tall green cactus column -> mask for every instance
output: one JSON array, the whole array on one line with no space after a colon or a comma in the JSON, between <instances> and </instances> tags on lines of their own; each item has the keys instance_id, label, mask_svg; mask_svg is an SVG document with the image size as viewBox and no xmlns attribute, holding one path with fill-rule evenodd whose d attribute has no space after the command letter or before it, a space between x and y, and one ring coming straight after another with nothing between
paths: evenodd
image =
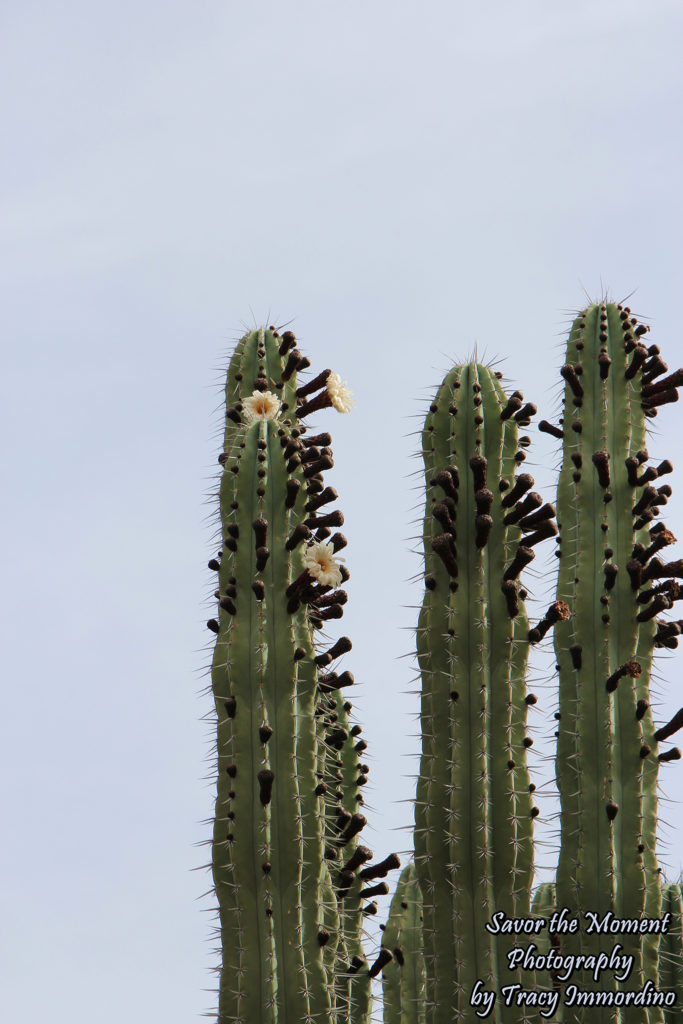
<instances>
[{"instance_id":1,"label":"tall green cactus column","mask_svg":"<svg viewBox=\"0 0 683 1024\"><path fill-rule=\"evenodd\" d=\"M320 1024L332 1019L335 965L324 951L330 936L335 949L339 915L325 858L325 817L324 788L318 770L326 753L316 725L321 661L329 662L350 645L320 656L314 648L313 629L325 620L324 600L334 606L334 589L345 577L335 557L335 544L325 539L341 513L319 514L317 509L334 495L325 495L321 472L333 461L313 443L304 443L301 414L314 404L296 384L296 372L308 365L290 331L281 336L274 329L253 331L240 340L228 370L226 427L220 500L223 543L219 561L209 563L218 573L219 617L208 624L217 634L212 677L218 723L218 781L213 850L214 883L219 903L223 953L218 1012L219 1024L282 1024L286 1022Z\"/></svg>"},{"instance_id":2,"label":"tall green cactus column","mask_svg":"<svg viewBox=\"0 0 683 1024\"><path fill-rule=\"evenodd\" d=\"M531 741L526 732L527 708L536 698L526 693L525 675L530 635L519 573L534 557L534 545L556 533L553 506L543 504L528 473L519 473L528 438L518 438L518 426L528 424L535 410L518 392L507 398L495 373L478 363L453 367L431 405L423 434L427 497L424 537L426 591L417 629L417 651L422 680L422 751L416 798L415 861L423 902L427 1024L480 1021L470 999L477 981L493 991L522 979L508 968L506 958L515 938L486 930L496 912L512 917L529 916L532 872L532 823L537 810L532 804L526 754ZM499 999L488 1019L493 1023L530 1019L522 1008L503 1008ZM565 610L557 607L531 638L538 639Z\"/></svg>"},{"instance_id":3,"label":"tall green cactus column","mask_svg":"<svg viewBox=\"0 0 683 1024\"><path fill-rule=\"evenodd\" d=\"M555 647L560 679L560 720L557 753L557 775L561 801L561 848L557 878L557 902L587 925L586 912L626 919L658 918L661 910L660 878L656 855L657 777L659 763L676 755L658 751L658 739L650 707L649 683L654 647L669 645L679 626L658 620L678 594L678 583L666 577L682 576L680 563L664 564L656 555L675 539L656 518L672 490L658 480L672 469L668 462L647 466L646 419L657 414L657 407L676 398L676 376L656 382L667 370L656 347L643 344L646 331L623 307L605 303L587 308L573 323L562 373L565 382L563 427L547 428L563 437L563 458L557 504L561 541L558 599L568 605L572 616L555 628ZM629 992L657 982L658 934L609 936L583 931L562 937L562 952L600 953L618 941L635 961L634 971L620 987ZM620 1011L620 1019L631 1024L661 1024L661 1009L632 1008ZM615 1010L565 1010L567 1022L615 1020ZM613 972L605 971L597 984L588 972L573 979L586 989L617 990Z\"/></svg>"},{"instance_id":4,"label":"tall green cactus column","mask_svg":"<svg viewBox=\"0 0 683 1024\"><path fill-rule=\"evenodd\" d=\"M239 341L228 370L226 424L220 491L222 550L208 565L218 573L219 618L207 622L217 636L211 677L218 721L218 777L213 849L213 873L220 914L222 954L218 1024L368 1024L371 1007L371 972L361 944L363 921L377 909L370 896L387 885L366 886L368 879L383 878L400 863L394 854L372 865L373 854L358 838L367 821L361 810L368 767L359 760L366 745L348 719L351 705L343 695L354 682L352 672L334 670L338 659L351 651L351 640L342 636L330 645L325 632L328 622L341 619L348 594L340 587L350 576L339 554L347 539L334 529L344 524L341 511L325 511L339 497L322 476L334 464L329 433L309 435L305 418L329 407L348 413L352 402L347 386L328 369L298 387L296 374L310 364L297 349L294 334L269 328L251 332Z\"/></svg>"}]
</instances>

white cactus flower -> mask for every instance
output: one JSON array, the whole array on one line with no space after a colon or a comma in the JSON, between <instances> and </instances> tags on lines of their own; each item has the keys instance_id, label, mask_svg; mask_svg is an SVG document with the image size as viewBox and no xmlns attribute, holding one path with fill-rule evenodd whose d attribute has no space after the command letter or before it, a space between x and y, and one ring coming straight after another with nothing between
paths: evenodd
<instances>
[{"instance_id":1,"label":"white cactus flower","mask_svg":"<svg viewBox=\"0 0 683 1024\"><path fill-rule=\"evenodd\" d=\"M308 546L304 554L304 565L312 577L323 585L338 587L342 581L341 569L338 561L334 556L334 551L330 542L314 542Z\"/></svg>"},{"instance_id":2,"label":"white cactus flower","mask_svg":"<svg viewBox=\"0 0 683 1024\"><path fill-rule=\"evenodd\" d=\"M269 391L254 391L252 395L243 400L243 411L245 420L249 423L268 420L274 420L278 417L281 405L281 401L276 395Z\"/></svg>"},{"instance_id":3,"label":"white cactus flower","mask_svg":"<svg viewBox=\"0 0 683 1024\"><path fill-rule=\"evenodd\" d=\"M349 413L354 404L354 399L351 391L346 382L342 382L341 377L335 373L330 373L326 383L327 391L333 407L339 412L344 414Z\"/></svg>"}]
</instances>

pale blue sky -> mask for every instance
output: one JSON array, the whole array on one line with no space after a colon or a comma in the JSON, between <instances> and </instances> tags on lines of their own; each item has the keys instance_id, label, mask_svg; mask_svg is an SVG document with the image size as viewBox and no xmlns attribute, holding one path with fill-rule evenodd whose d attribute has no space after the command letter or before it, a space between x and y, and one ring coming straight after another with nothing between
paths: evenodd
<instances>
[{"instance_id":1,"label":"pale blue sky","mask_svg":"<svg viewBox=\"0 0 683 1024\"><path fill-rule=\"evenodd\" d=\"M420 596L413 545L420 495L415 436L429 394L451 362L479 346L549 419L555 412L567 312L606 289L648 319L669 366L683 364L680 309L683 223L680 197L683 12L679 0L576 0L570 7L540 1L314 3L122 2L47 4L26 0L3 6L0 68L3 366L0 411L6 455L3 515L6 550L1 610L4 693L0 738L5 836L0 847L0 1016L9 1021L186 1023L213 1006L208 902L195 901L210 885L204 865L213 790L200 777L208 769L209 701L198 697L212 637L205 629L213 584L205 563L215 550L209 515L221 423L220 371L243 324L290 321L315 368L330 366L350 382L358 404L349 418L319 417L334 434L336 465L330 476L346 516L351 599L342 625L355 644L345 663L359 682L354 699L370 747L372 832L368 839L378 855L410 848L411 800L416 748L410 633ZM682 767L673 763L662 770L669 846L662 859L671 875L679 871L683 832ZM662 412L649 448L656 458L678 456L683 405ZM659 659L661 718L680 704L681 658ZM552 439L535 433L532 472L550 497L556 456ZM535 752L552 733L552 684L547 682L538 710ZM666 522L683 538L683 485L679 463ZM369 437L382 452L379 465L361 461ZM539 610L551 591L551 579L537 578ZM549 876L551 848L539 857ZM382 572L370 568L380 548Z\"/></svg>"}]
</instances>

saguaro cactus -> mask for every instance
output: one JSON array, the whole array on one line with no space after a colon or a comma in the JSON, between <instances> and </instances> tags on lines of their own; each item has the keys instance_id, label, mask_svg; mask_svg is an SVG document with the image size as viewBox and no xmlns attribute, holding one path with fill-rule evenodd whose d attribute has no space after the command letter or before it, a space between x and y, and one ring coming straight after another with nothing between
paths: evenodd
<instances>
[{"instance_id":1,"label":"saguaro cactus","mask_svg":"<svg viewBox=\"0 0 683 1024\"><path fill-rule=\"evenodd\" d=\"M470 1000L477 983L491 990L516 977L506 970L506 954L513 943L509 935L494 936L487 928L496 912L511 917L528 917L532 876L533 787L528 778L526 751L531 742L526 730L527 708L536 698L526 692L525 675L530 635L520 574L534 557L534 545L555 534L554 509L531 489L534 481L528 473L519 473L528 438L518 438L518 426L527 426L536 410L518 391L507 398L496 374L483 365L471 364L455 366L444 380L427 415L422 444L428 489L424 534L426 591L417 629L417 650L422 679L422 752L416 798L415 859L423 901L427 1023L434 1024L478 1019ZM497 1006L489 1020L522 1020L522 1012Z\"/></svg>"}]
</instances>

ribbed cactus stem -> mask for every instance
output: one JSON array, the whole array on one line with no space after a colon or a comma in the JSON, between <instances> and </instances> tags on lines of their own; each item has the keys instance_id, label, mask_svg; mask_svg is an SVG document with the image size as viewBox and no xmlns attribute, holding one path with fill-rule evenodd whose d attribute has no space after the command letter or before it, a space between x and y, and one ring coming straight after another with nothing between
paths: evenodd
<instances>
[{"instance_id":1,"label":"ribbed cactus stem","mask_svg":"<svg viewBox=\"0 0 683 1024\"><path fill-rule=\"evenodd\" d=\"M274 328L249 332L238 344L228 369L226 423L220 491L222 551L209 565L218 575L218 617L207 624L217 635L212 678L218 722L218 779L213 852L214 881L219 904L223 952L218 1015L219 1024L367 1024L370 1012L371 979L361 943L364 918L375 911L364 880L368 872L385 875L395 862L370 866L371 853L359 838L365 823L362 790L369 770L360 757L366 744L348 718L347 690L354 676L336 663L352 648L347 636L322 646L315 639L329 621L341 618L348 595L340 586L350 577L338 554L346 545L341 511L330 508L338 492L324 485L323 472L334 464L327 432L307 436L304 416L329 406L346 413L353 404L349 390L337 375L328 370L299 386L296 373L309 365L290 331L281 336Z\"/></svg>"},{"instance_id":2,"label":"ribbed cactus stem","mask_svg":"<svg viewBox=\"0 0 683 1024\"><path fill-rule=\"evenodd\" d=\"M302 549L287 550L286 540L306 516L300 499L287 508L282 498L290 481L297 481L305 495L303 467L291 464L285 446L295 443L295 371L282 384L284 361L278 350L282 342L272 331L253 331L239 343L228 372L226 429L220 497L221 520L224 542L219 572L219 625L212 675L218 723L218 785L214 837L214 878L220 909L224 959L221 977L218 1021L275 1023L284 1019L319 1020L330 1008L327 974L318 940L323 918L319 903L322 857L322 803L315 794L317 745L314 721L317 673L311 632L305 609L289 614L284 596L288 585L303 569Z\"/></svg>"},{"instance_id":3,"label":"ribbed cactus stem","mask_svg":"<svg viewBox=\"0 0 683 1024\"><path fill-rule=\"evenodd\" d=\"M495 373L478 363L455 367L446 377L431 405L422 438L428 496L424 533L426 592L418 624L417 647L422 680L422 752L416 799L415 864L423 899L426 982L426 1020L431 1024L478 1020L469 998L478 979L491 989L516 978L507 968L506 954L514 943L508 934L495 936L486 929L496 911L514 917L528 916L532 867L532 822L535 815L526 761L528 705L536 699L526 693L525 674L530 636L519 575L534 556L533 546L555 531L551 512L532 518L543 505L528 474L515 474L525 458L518 437L519 424L527 425L535 409L517 392L507 398ZM497 1004L490 1021L523 1021L524 1010Z\"/></svg>"},{"instance_id":4,"label":"ribbed cactus stem","mask_svg":"<svg viewBox=\"0 0 683 1024\"><path fill-rule=\"evenodd\" d=\"M342 592L334 589L348 575L333 554L345 543L341 535L328 545L329 525L342 525L341 512L319 512L337 493L323 486L322 471L333 463L329 447L305 440L306 428L301 421L303 397L297 394L297 371L308 366L290 331L281 336L273 328L249 332L238 344L228 370L226 422L220 501L223 547L217 567L219 618L208 623L217 635L212 676L218 723L218 778L213 855L214 882L219 903L223 951L218 1017L220 1024L283 1024L291 1021L319 1024L335 1013L334 980L339 968L339 906L332 878L325 861L327 813L320 773L328 749L315 721L319 701L342 683L330 664L351 645L342 639L328 652L316 651L313 631L341 611Z\"/></svg>"},{"instance_id":5,"label":"ribbed cactus stem","mask_svg":"<svg viewBox=\"0 0 683 1024\"><path fill-rule=\"evenodd\" d=\"M349 716L352 706L345 698L343 689L320 695L319 719L325 752L324 777L326 788L326 850L338 906L340 955L335 976L335 1008L339 1021L347 1021L351 1024L363 1024L368 1018L371 1005L371 988L367 962L362 943L365 917L376 912L376 904L363 902L369 897L360 895L366 887L360 873L373 858L373 851L364 844L361 833L365 823L363 789L367 781L369 769L361 758L366 743L359 738L360 729L351 725Z\"/></svg>"},{"instance_id":6,"label":"ribbed cactus stem","mask_svg":"<svg viewBox=\"0 0 683 1024\"><path fill-rule=\"evenodd\" d=\"M382 970L382 980L384 1024L425 1024L425 976L422 943L422 901L414 863L410 862L403 870L391 902L389 916L383 934L381 952L372 970Z\"/></svg>"},{"instance_id":7,"label":"ribbed cactus stem","mask_svg":"<svg viewBox=\"0 0 683 1024\"><path fill-rule=\"evenodd\" d=\"M657 742L650 706L649 683L654 649L666 631L655 616L671 605L668 581L660 588L652 582L676 574L676 566L658 566L655 553L675 540L655 519L671 492L667 486L656 486L660 468L668 473L671 464L647 467L646 418L655 415L663 400L652 375L660 371L658 350L644 346L645 329L622 307L606 303L588 308L572 324L562 375L564 379L563 456L557 504L561 551L557 598L568 606L571 616L555 626L554 637L560 680L560 722L557 755L557 774L561 800L561 848L557 879L557 902L586 924L585 912L612 913L619 918L658 918L662 907L656 854ZM634 956L635 967L623 990L641 989L648 979L656 985L658 934L620 936L625 954ZM583 931L563 937L563 950L597 954L605 945L605 935ZM654 1024L663 1020L660 1009L630 1008L619 1018L631 1024ZM606 972L596 986L588 973L579 977L585 988L616 989L613 972ZM615 1011L593 1009L596 1024L613 1020ZM581 1021L580 1011L566 1012L566 1022Z\"/></svg>"},{"instance_id":8,"label":"ribbed cactus stem","mask_svg":"<svg viewBox=\"0 0 683 1024\"><path fill-rule=\"evenodd\" d=\"M531 909L532 915L540 918L547 922L545 928L533 935L533 944L536 948L535 953L536 957L547 956L550 952L559 953L560 937L557 932L551 932L548 924L557 908L556 899L556 888L554 882L545 882L540 884L534 894ZM533 984L529 986L529 975L525 974L526 984L537 992L548 992L553 989L557 992L556 999L557 1007L551 1019L559 1024L563 1019L563 1011L561 997L561 985L556 976L558 972L551 972L545 970L535 970L531 976ZM538 1022L548 1018L540 1017L540 1011L537 1018ZM531 945L523 940L522 945Z\"/></svg>"},{"instance_id":9,"label":"ribbed cactus stem","mask_svg":"<svg viewBox=\"0 0 683 1024\"><path fill-rule=\"evenodd\" d=\"M665 1011L665 1024L676 1024L680 1019L683 989L683 889L680 881L662 887L662 915L671 915L668 931L661 937L659 947L659 989L675 993L677 998L676 1004Z\"/></svg>"}]
</instances>

